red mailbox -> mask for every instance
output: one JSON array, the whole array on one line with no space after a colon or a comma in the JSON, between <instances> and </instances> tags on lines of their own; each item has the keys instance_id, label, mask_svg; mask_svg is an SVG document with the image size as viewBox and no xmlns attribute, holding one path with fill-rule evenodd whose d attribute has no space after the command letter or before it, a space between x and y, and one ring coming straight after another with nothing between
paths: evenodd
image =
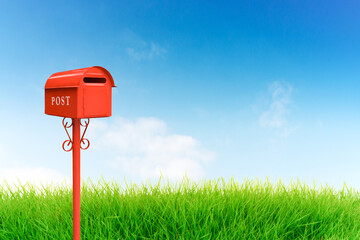
<instances>
[{"instance_id":1,"label":"red mailbox","mask_svg":"<svg viewBox=\"0 0 360 240\"><path fill-rule=\"evenodd\" d=\"M63 117L63 125L69 138L62 144L64 151L73 151L73 240L80 240L80 153L80 149L86 150L90 145L90 141L84 137L87 128L89 124L89 118L108 117L111 116L112 91L112 87L115 87L113 79L111 75L105 68L95 66L92 67L56 73L50 76L45 85L45 113L51 115ZM72 127L72 139L67 129ZM71 123L65 122L65 118L71 118ZM82 118L88 118L83 124L81 121ZM86 128L81 135L81 126Z\"/></svg>"},{"instance_id":2,"label":"red mailbox","mask_svg":"<svg viewBox=\"0 0 360 240\"><path fill-rule=\"evenodd\" d=\"M109 72L104 68L97 66L86 68L55 73L48 78L45 87L45 114L63 117L82 119L80 118L88 118L107 117L111 116L111 105L112 87L115 87L113 78Z\"/></svg>"}]
</instances>

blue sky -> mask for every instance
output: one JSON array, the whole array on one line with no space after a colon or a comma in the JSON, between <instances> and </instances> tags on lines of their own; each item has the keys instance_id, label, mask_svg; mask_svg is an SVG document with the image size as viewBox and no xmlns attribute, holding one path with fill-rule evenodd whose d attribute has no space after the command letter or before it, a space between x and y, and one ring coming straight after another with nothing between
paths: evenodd
<instances>
[{"instance_id":1,"label":"blue sky","mask_svg":"<svg viewBox=\"0 0 360 240\"><path fill-rule=\"evenodd\" d=\"M203 1L62 1L60 5L50 1L4 1L0 0L0 57L1 71L0 106L0 177L7 179L57 181L64 178L71 179L71 154L61 151L61 145L66 136L61 124L61 118L44 115L44 86L47 78L55 72L97 65L105 67L113 76L117 87L113 92L113 117L92 120L89 127L90 149L82 153L82 177L96 179L102 175L107 179L142 181L147 178L157 179L160 173L174 180L180 179L186 171L191 178L197 179L234 176L238 179L270 177L274 181L281 178L287 181L293 178L309 182L314 180L341 188L344 181L351 186L360 187L359 119L360 85L360 28L359 3L355 1Z\"/></svg>"}]
</instances>

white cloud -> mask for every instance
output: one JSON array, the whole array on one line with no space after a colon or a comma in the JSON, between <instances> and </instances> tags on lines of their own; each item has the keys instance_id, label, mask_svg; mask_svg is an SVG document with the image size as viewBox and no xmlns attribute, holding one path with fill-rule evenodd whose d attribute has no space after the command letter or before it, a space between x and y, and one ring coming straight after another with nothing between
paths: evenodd
<instances>
[{"instance_id":1,"label":"white cloud","mask_svg":"<svg viewBox=\"0 0 360 240\"><path fill-rule=\"evenodd\" d=\"M276 81L271 84L269 88L269 92L270 92L272 97L272 101L269 107L269 109L262 113L259 119L260 126L267 127L276 128L280 128L284 127L287 123L286 116L290 113L288 107L291 102L292 86L285 86L279 82Z\"/></svg>"},{"instance_id":2,"label":"white cloud","mask_svg":"<svg viewBox=\"0 0 360 240\"><path fill-rule=\"evenodd\" d=\"M126 48L126 51L129 56L133 59L138 61L143 60L151 60L155 57L162 56L167 53L166 49L152 42L150 44L146 43L144 43L142 47L136 47L138 48L132 47L130 47Z\"/></svg>"},{"instance_id":3,"label":"white cloud","mask_svg":"<svg viewBox=\"0 0 360 240\"><path fill-rule=\"evenodd\" d=\"M166 48L157 43L153 41L147 41L143 39L138 35L133 32L132 30L128 29L126 29L122 34L122 40L121 44L127 46L125 49L126 52L131 59L137 61L147 60L151 60L157 57L161 57L166 56L167 52Z\"/></svg>"},{"instance_id":4,"label":"white cloud","mask_svg":"<svg viewBox=\"0 0 360 240\"><path fill-rule=\"evenodd\" d=\"M169 134L167 128L166 123L155 118L140 118L134 121L129 120L122 118L118 118L112 125L108 125L100 120L94 121L92 127L100 139L98 143L102 148L106 147L110 147L113 154L113 159L109 164L113 167L123 169L125 173L140 177L144 179L159 177L161 174L171 180L181 179L186 173L189 178L198 179L205 176L204 165L213 159L213 153L201 147L201 145L197 140L190 136L173 134Z\"/></svg>"},{"instance_id":5,"label":"white cloud","mask_svg":"<svg viewBox=\"0 0 360 240\"><path fill-rule=\"evenodd\" d=\"M290 114L291 98L293 90L293 87L289 85L286 85L278 81L275 81L270 85L268 90L271 96L271 102L266 110L261 114L259 118L259 122L260 126L272 129L279 131L281 137L285 138L291 134L295 130L290 125L287 118Z\"/></svg>"},{"instance_id":6,"label":"white cloud","mask_svg":"<svg viewBox=\"0 0 360 240\"><path fill-rule=\"evenodd\" d=\"M2 168L0 171L0 182L6 181L10 187L16 185L14 186L19 186L19 184L24 185L28 183L38 186L46 185L51 184L62 184L64 181L69 182L67 178L59 172L53 169L38 167L14 167L10 168ZM5 184L0 184L3 186Z\"/></svg>"}]
</instances>

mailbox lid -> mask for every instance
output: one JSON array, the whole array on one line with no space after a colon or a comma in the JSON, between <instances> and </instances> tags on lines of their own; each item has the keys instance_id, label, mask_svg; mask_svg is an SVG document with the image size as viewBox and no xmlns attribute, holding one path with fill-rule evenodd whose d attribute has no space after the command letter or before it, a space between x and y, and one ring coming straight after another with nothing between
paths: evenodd
<instances>
[{"instance_id":1,"label":"mailbox lid","mask_svg":"<svg viewBox=\"0 0 360 240\"><path fill-rule=\"evenodd\" d=\"M78 69L67 71L60 72L52 74L48 79L45 85L45 89L64 88L79 87L84 84L83 83L83 79L86 77L101 78L105 78L110 82L111 86L111 87L115 87L114 81L111 75L105 68L98 66L94 66L92 67Z\"/></svg>"}]
</instances>

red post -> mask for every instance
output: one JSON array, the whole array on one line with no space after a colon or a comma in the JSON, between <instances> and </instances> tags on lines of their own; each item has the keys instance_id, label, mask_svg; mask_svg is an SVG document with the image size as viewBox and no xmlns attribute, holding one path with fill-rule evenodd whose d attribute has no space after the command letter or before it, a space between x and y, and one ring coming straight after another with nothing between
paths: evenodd
<instances>
[{"instance_id":1,"label":"red post","mask_svg":"<svg viewBox=\"0 0 360 240\"><path fill-rule=\"evenodd\" d=\"M80 240L80 123L81 119L74 118L76 119L72 119L73 123L73 178L73 240Z\"/></svg>"}]
</instances>

